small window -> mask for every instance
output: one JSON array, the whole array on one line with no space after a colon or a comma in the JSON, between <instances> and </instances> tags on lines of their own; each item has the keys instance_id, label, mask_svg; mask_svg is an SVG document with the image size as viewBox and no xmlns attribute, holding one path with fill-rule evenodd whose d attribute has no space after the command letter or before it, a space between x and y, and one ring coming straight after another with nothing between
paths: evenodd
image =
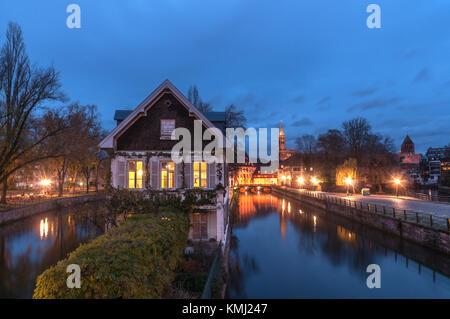
<instances>
[{"instance_id":1,"label":"small window","mask_svg":"<svg viewBox=\"0 0 450 319\"><path fill-rule=\"evenodd\" d=\"M161 138L168 139L166 138L170 139L172 133L175 128L175 120L161 120Z\"/></svg>"},{"instance_id":2,"label":"small window","mask_svg":"<svg viewBox=\"0 0 450 319\"><path fill-rule=\"evenodd\" d=\"M163 162L161 168L161 188L163 189L174 188L174 163L172 162Z\"/></svg>"},{"instance_id":3,"label":"small window","mask_svg":"<svg viewBox=\"0 0 450 319\"><path fill-rule=\"evenodd\" d=\"M143 188L143 161L129 161L128 164L128 186L130 189L139 188Z\"/></svg>"},{"instance_id":4,"label":"small window","mask_svg":"<svg viewBox=\"0 0 450 319\"><path fill-rule=\"evenodd\" d=\"M193 229L193 238L196 239L208 239L207 225L207 221L208 215L204 213L193 213L192 216L191 221Z\"/></svg>"},{"instance_id":5,"label":"small window","mask_svg":"<svg viewBox=\"0 0 450 319\"><path fill-rule=\"evenodd\" d=\"M193 178L193 184L194 188L206 188L207 186L207 163L205 162L194 162L193 165L193 173L194 171Z\"/></svg>"}]
</instances>

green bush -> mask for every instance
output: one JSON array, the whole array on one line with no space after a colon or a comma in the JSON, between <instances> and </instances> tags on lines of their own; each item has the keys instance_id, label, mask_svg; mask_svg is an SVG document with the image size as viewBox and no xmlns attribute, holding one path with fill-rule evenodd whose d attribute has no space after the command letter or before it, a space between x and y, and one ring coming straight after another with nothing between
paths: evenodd
<instances>
[{"instance_id":1,"label":"green bush","mask_svg":"<svg viewBox=\"0 0 450 319\"><path fill-rule=\"evenodd\" d=\"M157 213L133 215L117 227L87 244L81 246L73 252L69 256L41 274L38 278L33 298L161 298L165 287L169 286L174 278L174 273L187 240L189 228L189 219L187 214L171 209L166 209ZM65 270L69 264L78 264L81 269L81 288L69 289L66 284L68 274Z\"/></svg>"}]
</instances>

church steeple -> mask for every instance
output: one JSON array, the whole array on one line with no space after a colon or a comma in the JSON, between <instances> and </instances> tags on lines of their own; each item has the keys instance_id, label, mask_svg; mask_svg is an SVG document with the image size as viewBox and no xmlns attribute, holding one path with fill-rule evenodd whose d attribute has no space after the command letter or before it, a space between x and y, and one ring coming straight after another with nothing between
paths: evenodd
<instances>
[{"instance_id":1,"label":"church steeple","mask_svg":"<svg viewBox=\"0 0 450 319\"><path fill-rule=\"evenodd\" d=\"M401 146L401 153L409 153L413 154L415 153L415 149L414 144L410 137L407 134Z\"/></svg>"},{"instance_id":2,"label":"church steeple","mask_svg":"<svg viewBox=\"0 0 450 319\"><path fill-rule=\"evenodd\" d=\"M282 120L280 125L279 142L279 150L282 151L286 150L285 137L285 136L282 125Z\"/></svg>"}]
</instances>

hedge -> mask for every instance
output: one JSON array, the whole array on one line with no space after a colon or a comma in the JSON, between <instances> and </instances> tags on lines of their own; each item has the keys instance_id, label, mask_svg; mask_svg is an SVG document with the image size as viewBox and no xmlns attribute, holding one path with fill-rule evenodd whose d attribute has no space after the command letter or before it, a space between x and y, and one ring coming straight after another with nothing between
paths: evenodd
<instances>
[{"instance_id":1,"label":"hedge","mask_svg":"<svg viewBox=\"0 0 450 319\"><path fill-rule=\"evenodd\" d=\"M133 215L117 227L98 237L91 242L80 246L66 258L47 270L38 277L33 297L38 299L47 298L161 298L165 288L170 285L174 277L174 272L187 241L189 228L189 221L188 214L170 209L166 209L157 213ZM81 269L81 288L68 288L66 284L67 277L71 274L66 271L68 264L78 264Z\"/></svg>"}]
</instances>

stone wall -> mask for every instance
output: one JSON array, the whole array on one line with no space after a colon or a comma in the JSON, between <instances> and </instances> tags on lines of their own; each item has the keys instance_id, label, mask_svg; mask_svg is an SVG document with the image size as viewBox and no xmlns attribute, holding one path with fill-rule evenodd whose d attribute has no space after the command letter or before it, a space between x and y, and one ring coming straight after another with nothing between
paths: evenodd
<instances>
[{"instance_id":1,"label":"stone wall","mask_svg":"<svg viewBox=\"0 0 450 319\"><path fill-rule=\"evenodd\" d=\"M278 195L301 201L308 204L356 221L362 224L371 226L386 232L427 247L450 255L450 233L434 229L395 218L389 216L366 212L357 209L353 207L347 207L325 201L321 199L311 197L297 193L293 193L286 189L280 190L274 187L273 192Z\"/></svg>"},{"instance_id":2,"label":"stone wall","mask_svg":"<svg viewBox=\"0 0 450 319\"><path fill-rule=\"evenodd\" d=\"M53 200L46 200L40 203L30 205L3 212L0 212L0 225L12 222L35 215L41 213L59 208L82 204L87 202L96 201L101 199L105 196L101 194L92 194L94 195L89 195L73 197L61 198Z\"/></svg>"}]
</instances>

